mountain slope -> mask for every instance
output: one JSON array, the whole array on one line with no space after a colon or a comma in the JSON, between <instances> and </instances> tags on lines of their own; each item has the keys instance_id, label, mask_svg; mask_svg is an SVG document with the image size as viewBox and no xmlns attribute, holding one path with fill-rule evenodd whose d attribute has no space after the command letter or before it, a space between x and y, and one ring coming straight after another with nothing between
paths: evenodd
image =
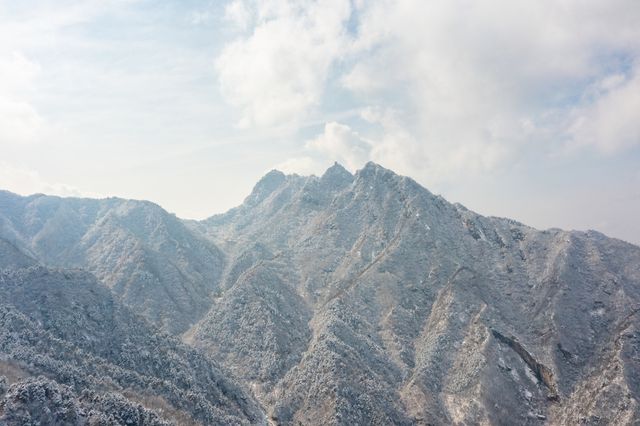
<instances>
[{"instance_id":1,"label":"mountain slope","mask_svg":"<svg viewBox=\"0 0 640 426\"><path fill-rule=\"evenodd\" d=\"M0 191L0 237L23 252L28 253L44 264L60 267L83 268L91 272L113 290L120 300L142 313L165 330L175 333L183 332L211 306L210 294L217 287L224 260L223 255L214 245L193 233L178 219L151 202L130 201L113 198L98 200L51 197L39 195L24 197Z\"/></svg>"},{"instance_id":2,"label":"mountain slope","mask_svg":"<svg viewBox=\"0 0 640 426\"><path fill-rule=\"evenodd\" d=\"M37 264L37 261L23 252L10 242L0 237L0 269L15 268L23 268Z\"/></svg>"},{"instance_id":3,"label":"mountain slope","mask_svg":"<svg viewBox=\"0 0 640 426\"><path fill-rule=\"evenodd\" d=\"M46 405L52 414L69 405L81 411L90 406L100 416L129 415L152 423L162 422L167 404L171 415L201 422L262 422L264 409L274 424L636 424L640 421L640 248L595 232L540 231L511 220L482 216L429 192L412 180L370 163L353 175L336 163L320 177L288 175L273 170L260 180L241 206L203 221L181 221L152 203L117 199L85 200L0 193L0 269L5 268L1 304L0 350L11 362L2 366L11 388L0 379L0 392L6 395L0 409L15 415ZM130 312L132 307L166 331L179 335L193 350L158 332ZM33 263L86 269L96 275L106 287L79 271L52 271L39 267L21 270ZM261 407L201 352L216 359L254 393ZM48 396L24 404L14 398L20 394Z\"/></svg>"},{"instance_id":4,"label":"mountain slope","mask_svg":"<svg viewBox=\"0 0 640 426\"><path fill-rule=\"evenodd\" d=\"M188 333L191 343L215 355L233 353L219 359L242 377L252 381L257 394L278 422L324 424L483 423L561 421L609 419L620 424L639 419L638 336L640 297L640 248L593 232L539 231L510 220L483 217L428 192L411 180L371 163L353 176L336 164L321 177L286 176L274 170L262 179L242 206L191 226L225 249L229 259L221 286L224 290L205 318ZM287 344L285 358L279 345L260 345L246 351L245 343L282 335L294 338ZM257 375L254 367L266 359L287 359L284 364ZM221 331L233 324L252 324L242 328L241 338L221 338ZM296 321L253 321L257 318L294 317ZM280 293L266 298L265 291Z\"/></svg>"},{"instance_id":5,"label":"mountain slope","mask_svg":"<svg viewBox=\"0 0 640 426\"><path fill-rule=\"evenodd\" d=\"M34 267L34 268L0 272L0 375L12 382L3 399L0 394L0 424L22 424L28 411L35 421L43 406L50 406L62 400L67 405L75 407L71 424L88 422L87 413L82 407L93 409L99 415L125 416L121 423L126 425L126 413L133 411L136 416L159 422L166 420L176 423L233 424L253 424L262 422L263 415L259 406L243 389L213 362L168 335L161 333L114 299L110 291L85 272ZM35 375L48 378L35 379Z\"/></svg>"}]
</instances>

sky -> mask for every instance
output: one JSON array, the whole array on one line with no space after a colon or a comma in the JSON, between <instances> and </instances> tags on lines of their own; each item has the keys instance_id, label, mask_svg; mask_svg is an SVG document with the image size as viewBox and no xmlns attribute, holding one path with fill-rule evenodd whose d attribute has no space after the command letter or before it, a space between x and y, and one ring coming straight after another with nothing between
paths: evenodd
<instances>
[{"instance_id":1,"label":"sky","mask_svg":"<svg viewBox=\"0 0 640 426\"><path fill-rule=\"evenodd\" d=\"M0 188L23 194L42 193L66 196L119 197L152 200L180 217L202 219L240 204L260 177L275 167L288 173L319 175L336 160L353 172L370 160L413 178L431 191L482 214L513 218L538 228L593 229L640 245L640 3L636 0L441 0L235 0L227 1L163 0L0 0Z\"/></svg>"}]
</instances>

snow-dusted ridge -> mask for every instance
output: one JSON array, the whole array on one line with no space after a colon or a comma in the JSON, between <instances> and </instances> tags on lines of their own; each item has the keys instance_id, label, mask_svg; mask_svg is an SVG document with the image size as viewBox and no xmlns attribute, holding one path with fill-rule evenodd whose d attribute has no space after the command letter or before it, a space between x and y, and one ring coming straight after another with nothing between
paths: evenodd
<instances>
[{"instance_id":1,"label":"snow-dusted ridge","mask_svg":"<svg viewBox=\"0 0 640 426\"><path fill-rule=\"evenodd\" d=\"M0 267L18 270L36 264L59 268L80 268L96 276L120 310L132 310L224 366L261 405L232 412L244 421L269 421L274 424L540 424L633 424L640 419L640 313L640 247L593 232L541 231L509 219L482 216L431 193L414 181L371 162L353 175L336 163L321 176L300 176L271 171L260 180L241 206L201 221L182 221L151 203L113 199L101 200L23 197L0 191ZM39 320L8 281L4 281L6 297L14 297L11 307L36 325ZM1 345L0 352L28 376L40 371ZM98 334L88 322L73 326L91 342ZM53 316L66 312L45 304L41 313ZM28 288L38 283L27 275L19 282ZM200 395L215 406L213 398L204 389Z\"/></svg>"}]
</instances>

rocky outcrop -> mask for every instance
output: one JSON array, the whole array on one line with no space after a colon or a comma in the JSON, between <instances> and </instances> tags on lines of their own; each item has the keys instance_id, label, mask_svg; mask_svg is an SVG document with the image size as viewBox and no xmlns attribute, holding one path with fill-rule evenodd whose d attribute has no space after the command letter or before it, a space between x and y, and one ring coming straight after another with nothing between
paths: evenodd
<instances>
[{"instance_id":1,"label":"rocky outcrop","mask_svg":"<svg viewBox=\"0 0 640 426\"><path fill-rule=\"evenodd\" d=\"M491 330L494 337L514 350L526 364L540 381L546 386L549 391L548 399L553 400L557 400L559 397L558 392L553 373L552 370L536 360L515 337L509 337L502 334L496 330Z\"/></svg>"}]
</instances>

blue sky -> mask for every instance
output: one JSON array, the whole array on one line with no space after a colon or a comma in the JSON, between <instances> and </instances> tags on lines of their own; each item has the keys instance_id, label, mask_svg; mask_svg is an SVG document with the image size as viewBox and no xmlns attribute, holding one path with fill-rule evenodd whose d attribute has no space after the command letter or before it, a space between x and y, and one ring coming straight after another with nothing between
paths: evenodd
<instances>
[{"instance_id":1,"label":"blue sky","mask_svg":"<svg viewBox=\"0 0 640 426\"><path fill-rule=\"evenodd\" d=\"M527 2L448 0L326 0L322 2L292 0L198 1L91 0L19 1L0 0L0 187L24 194L39 192L62 195L115 196L152 200L181 217L202 218L239 204L260 176L274 167L292 173L319 174L336 160L354 172L370 159L413 178L431 190L483 214L511 217L540 228L593 229L640 244L640 24L640 4L635 0L544 0Z\"/></svg>"}]
</instances>

